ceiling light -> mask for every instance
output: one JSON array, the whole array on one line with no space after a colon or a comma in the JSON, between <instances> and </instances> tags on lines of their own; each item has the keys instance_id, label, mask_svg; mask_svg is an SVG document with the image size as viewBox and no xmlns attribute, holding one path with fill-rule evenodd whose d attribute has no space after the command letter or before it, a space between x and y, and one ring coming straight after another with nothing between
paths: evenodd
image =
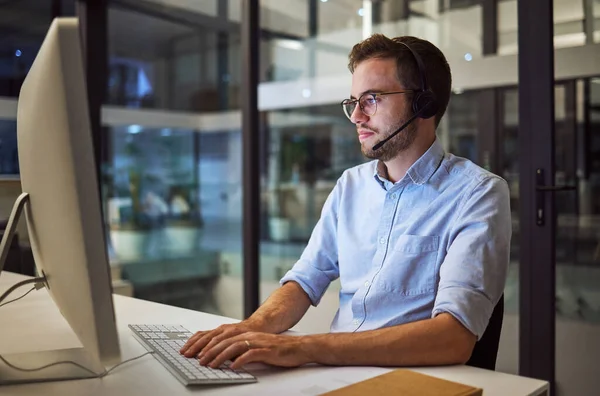
<instances>
[{"instance_id":1,"label":"ceiling light","mask_svg":"<svg viewBox=\"0 0 600 396\"><path fill-rule=\"evenodd\" d=\"M130 125L128 128L128 133L132 134L136 134L142 131L142 127L139 125Z\"/></svg>"},{"instance_id":2,"label":"ceiling light","mask_svg":"<svg viewBox=\"0 0 600 396\"><path fill-rule=\"evenodd\" d=\"M275 41L278 46L290 49L297 50L301 50L304 48L304 44L301 41L288 39L278 39Z\"/></svg>"}]
</instances>

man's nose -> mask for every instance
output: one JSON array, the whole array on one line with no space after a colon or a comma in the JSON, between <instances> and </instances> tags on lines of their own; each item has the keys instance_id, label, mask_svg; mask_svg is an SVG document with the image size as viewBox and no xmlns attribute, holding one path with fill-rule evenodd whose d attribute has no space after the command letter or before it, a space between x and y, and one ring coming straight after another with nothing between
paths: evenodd
<instances>
[{"instance_id":1,"label":"man's nose","mask_svg":"<svg viewBox=\"0 0 600 396\"><path fill-rule=\"evenodd\" d=\"M368 118L361 109L359 105L357 105L354 109L352 113L350 118L351 122L355 124L367 122Z\"/></svg>"}]
</instances>

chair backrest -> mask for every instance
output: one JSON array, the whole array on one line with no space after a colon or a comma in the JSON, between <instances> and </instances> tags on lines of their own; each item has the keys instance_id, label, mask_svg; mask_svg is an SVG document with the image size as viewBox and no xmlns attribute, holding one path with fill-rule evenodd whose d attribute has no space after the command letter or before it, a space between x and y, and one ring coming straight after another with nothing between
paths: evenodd
<instances>
[{"instance_id":1,"label":"chair backrest","mask_svg":"<svg viewBox=\"0 0 600 396\"><path fill-rule=\"evenodd\" d=\"M504 310L504 296L503 294L495 307L487 327L482 337L475 345L471 356L469 360L466 364L470 366L491 370L495 370L496 363L503 320Z\"/></svg>"}]
</instances>

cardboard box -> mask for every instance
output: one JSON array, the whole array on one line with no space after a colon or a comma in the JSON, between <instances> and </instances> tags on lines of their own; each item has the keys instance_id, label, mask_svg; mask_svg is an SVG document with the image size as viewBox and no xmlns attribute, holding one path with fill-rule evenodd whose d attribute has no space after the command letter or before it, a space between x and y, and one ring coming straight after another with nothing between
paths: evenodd
<instances>
[{"instance_id":1,"label":"cardboard box","mask_svg":"<svg viewBox=\"0 0 600 396\"><path fill-rule=\"evenodd\" d=\"M404 369L399 369L326 393L321 396L362 396L367 395L371 396L388 395L417 396L483 396L483 389L445 380Z\"/></svg>"}]
</instances>

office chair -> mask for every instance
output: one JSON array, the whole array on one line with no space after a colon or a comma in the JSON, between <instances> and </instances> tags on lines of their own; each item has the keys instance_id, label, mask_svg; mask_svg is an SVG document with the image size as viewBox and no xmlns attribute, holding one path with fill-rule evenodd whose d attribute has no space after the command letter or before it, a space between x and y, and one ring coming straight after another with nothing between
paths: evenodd
<instances>
[{"instance_id":1,"label":"office chair","mask_svg":"<svg viewBox=\"0 0 600 396\"><path fill-rule=\"evenodd\" d=\"M496 363L503 320L504 308L504 296L503 294L495 307L487 327L482 337L475 345L471 356L466 365L491 370L495 370Z\"/></svg>"}]
</instances>

